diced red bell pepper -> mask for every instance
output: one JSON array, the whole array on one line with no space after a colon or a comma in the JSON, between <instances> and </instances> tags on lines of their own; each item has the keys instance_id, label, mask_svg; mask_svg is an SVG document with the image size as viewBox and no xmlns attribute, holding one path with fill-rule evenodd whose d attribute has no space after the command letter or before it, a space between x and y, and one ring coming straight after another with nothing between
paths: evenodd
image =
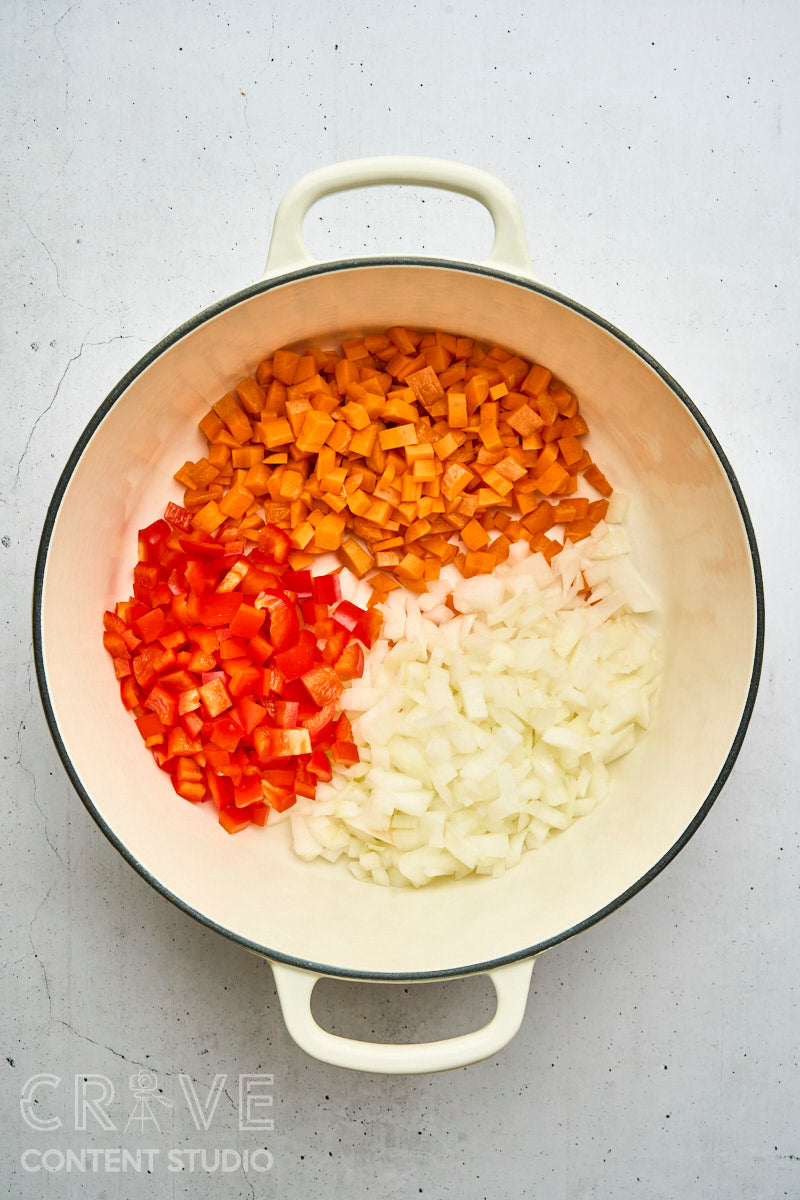
<instances>
[{"instance_id":1,"label":"diced red bell pepper","mask_svg":"<svg viewBox=\"0 0 800 1200\"><path fill-rule=\"evenodd\" d=\"M209 793L211 798L218 810L233 805L234 790L232 781L229 777L218 774L211 769L207 767L206 772L206 779Z\"/></svg>"},{"instance_id":2,"label":"diced red bell pepper","mask_svg":"<svg viewBox=\"0 0 800 1200\"><path fill-rule=\"evenodd\" d=\"M275 654L275 663L288 681L295 680L306 674L314 666L314 653L316 649L316 638L310 630L304 629L299 634L295 644Z\"/></svg>"},{"instance_id":3,"label":"diced red bell pepper","mask_svg":"<svg viewBox=\"0 0 800 1200\"><path fill-rule=\"evenodd\" d=\"M148 712L136 719L135 723L147 747L149 748L163 744L166 731L158 715L154 712Z\"/></svg>"},{"instance_id":4,"label":"diced red bell pepper","mask_svg":"<svg viewBox=\"0 0 800 1200\"><path fill-rule=\"evenodd\" d=\"M247 809L239 809L232 807L223 809L219 812L219 824L230 834L237 833L244 829L252 822Z\"/></svg>"},{"instance_id":5,"label":"diced red bell pepper","mask_svg":"<svg viewBox=\"0 0 800 1200\"><path fill-rule=\"evenodd\" d=\"M173 670L165 672L160 676L159 682L170 691L179 695L187 690L194 688L196 682L194 676L187 670L183 668L177 668Z\"/></svg>"},{"instance_id":6,"label":"diced red bell pepper","mask_svg":"<svg viewBox=\"0 0 800 1200\"><path fill-rule=\"evenodd\" d=\"M257 802L248 807L247 812L253 824L260 826L264 826L267 822L269 814L269 806L263 802Z\"/></svg>"},{"instance_id":7,"label":"diced red bell pepper","mask_svg":"<svg viewBox=\"0 0 800 1200\"><path fill-rule=\"evenodd\" d=\"M145 699L144 706L157 714L164 726L175 726L178 719L178 700L176 695L166 690L159 682L152 687Z\"/></svg>"},{"instance_id":8,"label":"diced red bell pepper","mask_svg":"<svg viewBox=\"0 0 800 1200\"><path fill-rule=\"evenodd\" d=\"M184 531L188 531L192 529L193 514L185 508L170 501L167 505L164 514L165 520L171 525Z\"/></svg>"},{"instance_id":9,"label":"diced red bell pepper","mask_svg":"<svg viewBox=\"0 0 800 1200\"><path fill-rule=\"evenodd\" d=\"M314 702L320 707L335 702L343 692L343 684L333 669L325 664L318 664L302 676L302 682Z\"/></svg>"},{"instance_id":10,"label":"diced red bell pepper","mask_svg":"<svg viewBox=\"0 0 800 1200\"><path fill-rule=\"evenodd\" d=\"M263 722L267 715L267 709L256 702L249 696L244 696L239 702L237 709L238 716L246 735L250 735L255 728Z\"/></svg>"},{"instance_id":11,"label":"diced red bell pepper","mask_svg":"<svg viewBox=\"0 0 800 1200\"><path fill-rule=\"evenodd\" d=\"M165 617L163 611L159 608L154 608L141 616L136 622L136 626L144 642L149 644L157 639L165 628Z\"/></svg>"},{"instance_id":12,"label":"diced red bell pepper","mask_svg":"<svg viewBox=\"0 0 800 1200\"><path fill-rule=\"evenodd\" d=\"M324 661L329 665L333 666L340 658L351 635L345 629L337 628L326 640L322 650L322 656Z\"/></svg>"},{"instance_id":13,"label":"diced red bell pepper","mask_svg":"<svg viewBox=\"0 0 800 1200\"><path fill-rule=\"evenodd\" d=\"M210 723L209 741L219 747L232 753L236 751L245 731L240 722L232 717L220 717Z\"/></svg>"},{"instance_id":14,"label":"diced red bell pepper","mask_svg":"<svg viewBox=\"0 0 800 1200\"><path fill-rule=\"evenodd\" d=\"M316 794L317 781L317 777L311 772L304 767L298 766L295 778L295 789L296 795L313 800Z\"/></svg>"},{"instance_id":15,"label":"diced red bell pepper","mask_svg":"<svg viewBox=\"0 0 800 1200\"><path fill-rule=\"evenodd\" d=\"M160 519L143 529L139 530L138 537L138 554L141 562L153 563L160 561L162 549L170 535L171 531L169 526L165 520Z\"/></svg>"},{"instance_id":16,"label":"diced red bell pepper","mask_svg":"<svg viewBox=\"0 0 800 1200\"><path fill-rule=\"evenodd\" d=\"M113 657L113 664L116 678L120 680L132 675L132 665L130 657Z\"/></svg>"},{"instance_id":17,"label":"diced red bell pepper","mask_svg":"<svg viewBox=\"0 0 800 1200\"><path fill-rule=\"evenodd\" d=\"M201 674L213 670L217 665L215 658L211 653L198 649L195 653L190 656L187 663L188 669L197 674Z\"/></svg>"},{"instance_id":18,"label":"diced red bell pepper","mask_svg":"<svg viewBox=\"0 0 800 1200\"><path fill-rule=\"evenodd\" d=\"M364 654L361 645L357 642L351 642L344 650L334 665L334 669L340 679L346 681L359 678L363 675L364 665Z\"/></svg>"},{"instance_id":19,"label":"diced red bell pepper","mask_svg":"<svg viewBox=\"0 0 800 1200\"><path fill-rule=\"evenodd\" d=\"M298 616L294 604L290 603L283 594L269 591L262 594L259 601L260 606L267 611L269 618L269 627L266 631L266 635L275 651L279 651L296 642L300 629Z\"/></svg>"},{"instance_id":20,"label":"diced red bell pepper","mask_svg":"<svg viewBox=\"0 0 800 1200\"><path fill-rule=\"evenodd\" d=\"M355 635L367 648L371 648L380 635L383 622L382 612L376 607L368 610L356 626Z\"/></svg>"},{"instance_id":21,"label":"diced red bell pepper","mask_svg":"<svg viewBox=\"0 0 800 1200\"><path fill-rule=\"evenodd\" d=\"M341 585L339 575L335 573L328 573L314 578L312 594L315 604L329 606L341 600Z\"/></svg>"},{"instance_id":22,"label":"diced red bell pepper","mask_svg":"<svg viewBox=\"0 0 800 1200\"><path fill-rule=\"evenodd\" d=\"M296 802L296 795L293 789L280 788L270 784L270 781L265 781L263 790L266 799L271 807L276 811L281 813L293 806Z\"/></svg>"},{"instance_id":23,"label":"diced red bell pepper","mask_svg":"<svg viewBox=\"0 0 800 1200\"><path fill-rule=\"evenodd\" d=\"M186 584L193 594L200 596L212 592L217 578L217 572L213 567L209 567L205 562L194 559L188 562L184 571L184 578Z\"/></svg>"},{"instance_id":24,"label":"diced red bell pepper","mask_svg":"<svg viewBox=\"0 0 800 1200\"><path fill-rule=\"evenodd\" d=\"M312 750L310 736L306 728L291 728L279 729L270 729L270 752L272 757L284 757L305 754L310 754Z\"/></svg>"},{"instance_id":25,"label":"diced red bell pepper","mask_svg":"<svg viewBox=\"0 0 800 1200\"><path fill-rule=\"evenodd\" d=\"M196 754L201 752L203 748L201 741L190 736L182 726L178 725L169 730L167 742L167 751L169 756L187 756Z\"/></svg>"},{"instance_id":26,"label":"diced red bell pepper","mask_svg":"<svg viewBox=\"0 0 800 1200\"><path fill-rule=\"evenodd\" d=\"M241 601L230 622L230 632L232 636L248 640L254 638L260 631L265 621L267 614L264 609L260 609ZM241 598L237 594L237 600Z\"/></svg>"},{"instance_id":27,"label":"diced red bell pepper","mask_svg":"<svg viewBox=\"0 0 800 1200\"><path fill-rule=\"evenodd\" d=\"M191 757L180 757L176 759L175 768L175 775L177 779L184 781L201 782L204 778L203 771Z\"/></svg>"},{"instance_id":28,"label":"diced red bell pepper","mask_svg":"<svg viewBox=\"0 0 800 1200\"><path fill-rule=\"evenodd\" d=\"M255 663L262 666L273 655L273 648L269 641L261 634L258 634L247 642L246 647L247 652Z\"/></svg>"},{"instance_id":29,"label":"diced red bell pepper","mask_svg":"<svg viewBox=\"0 0 800 1200\"><path fill-rule=\"evenodd\" d=\"M179 723L185 730L191 739L197 739L203 729L204 723L202 718L198 712L194 711L190 711L179 716Z\"/></svg>"},{"instance_id":30,"label":"diced red bell pepper","mask_svg":"<svg viewBox=\"0 0 800 1200\"><path fill-rule=\"evenodd\" d=\"M133 672L137 683L142 688L149 687L152 683L156 676L156 666L164 649L160 645L154 643L137 650L132 659Z\"/></svg>"},{"instance_id":31,"label":"diced red bell pepper","mask_svg":"<svg viewBox=\"0 0 800 1200\"><path fill-rule=\"evenodd\" d=\"M232 706L232 701L227 689L221 679L215 678L203 684L199 689L201 700L208 715L213 718Z\"/></svg>"},{"instance_id":32,"label":"diced red bell pepper","mask_svg":"<svg viewBox=\"0 0 800 1200\"><path fill-rule=\"evenodd\" d=\"M241 584L241 592L248 596L254 596L265 590L277 589L283 586L283 581L277 577L274 573L267 571L253 563L253 555L250 554L250 569Z\"/></svg>"},{"instance_id":33,"label":"diced red bell pepper","mask_svg":"<svg viewBox=\"0 0 800 1200\"><path fill-rule=\"evenodd\" d=\"M336 705L332 703L321 708L303 719L304 727L308 729L312 744L316 745L329 734L333 734L333 726L336 710Z\"/></svg>"},{"instance_id":34,"label":"diced red bell pepper","mask_svg":"<svg viewBox=\"0 0 800 1200\"><path fill-rule=\"evenodd\" d=\"M247 643L240 637L233 636L221 639L219 646L219 654L220 662L231 659L242 658L247 657Z\"/></svg>"},{"instance_id":35,"label":"diced red bell pepper","mask_svg":"<svg viewBox=\"0 0 800 1200\"><path fill-rule=\"evenodd\" d=\"M367 610L362 609L355 605L350 601L344 600L337 606L332 615L334 621L340 626L348 631L348 633L353 633L359 623L367 614Z\"/></svg>"},{"instance_id":36,"label":"diced red bell pepper","mask_svg":"<svg viewBox=\"0 0 800 1200\"><path fill-rule=\"evenodd\" d=\"M175 791L185 799L193 803L200 803L206 799L207 793L205 783L201 782L181 781L174 779L173 784Z\"/></svg>"},{"instance_id":37,"label":"diced red bell pepper","mask_svg":"<svg viewBox=\"0 0 800 1200\"><path fill-rule=\"evenodd\" d=\"M127 710L131 710L137 706L141 700L141 693L139 688L133 677L122 678L120 686L120 693L123 704Z\"/></svg>"},{"instance_id":38,"label":"diced red bell pepper","mask_svg":"<svg viewBox=\"0 0 800 1200\"><path fill-rule=\"evenodd\" d=\"M241 783L234 788L234 802L237 809L262 801L262 786L260 776L256 774L244 775Z\"/></svg>"},{"instance_id":39,"label":"diced red bell pepper","mask_svg":"<svg viewBox=\"0 0 800 1200\"><path fill-rule=\"evenodd\" d=\"M273 707L273 718L277 726L285 728L296 726L298 724L299 710L299 705L297 701L279 700L274 702Z\"/></svg>"},{"instance_id":40,"label":"diced red bell pepper","mask_svg":"<svg viewBox=\"0 0 800 1200\"><path fill-rule=\"evenodd\" d=\"M228 593L210 596L202 601L200 607L200 620L202 624L211 627L230 625L233 619L242 603L240 596L234 593Z\"/></svg>"},{"instance_id":41,"label":"diced red bell pepper","mask_svg":"<svg viewBox=\"0 0 800 1200\"><path fill-rule=\"evenodd\" d=\"M259 549L270 556L276 564L281 565L286 564L291 548L291 542L289 536L285 531L274 525L268 523L259 531L258 540Z\"/></svg>"},{"instance_id":42,"label":"diced red bell pepper","mask_svg":"<svg viewBox=\"0 0 800 1200\"><path fill-rule=\"evenodd\" d=\"M340 765L347 766L354 765L360 761L358 749L353 742L335 741L331 747L331 755L334 762Z\"/></svg>"},{"instance_id":43,"label":"diced red bell pepper","mask_svg":"<svg viewBox=\"0 0 800 1200\"><path fill-rule=\"evenodd\" d=\"M262 670L250 664L232 673L228 686L231 695L237 699L246 695L258 694L263 680Z\"/></svg>"},{"instance_id":44,"label":"diced red bell pepper","mask_svg":"<svg viewBox=\"0 0 800 1200\"><path fill-rule=\"evenodd\" d=\"M303 569L299 570L288 570L283 572L280 581L282 587L295 593L299 600L311 598L313 593L313 587L312 576L309 570Z\"/></svg>"},{"instance_id":45,"label":"diced red bell pepper","mask_svg":"<svg viewBox=\"0 0 800 1200\"><path fill-rule=\"evenodd\" d=\"M318 780L325 781L330 781L332 777L332 769L330 761L327 754L321 750L317 750L312 753L307 766L308 771L315 775Z\"/></svg>"},{"instance_id":46,"label":"diced red bell pepper","mask_svg":"<svg viewBox=\"0 0 800 1200\"><path fill-rule=\"evenodd\" d=\"M226 548L223 544L202 535L194 536L180 536L178 540L181 549L191 558L206 558L213 559L221 556L226 552Z\"/></svg>"},{"instance_id":47,"label":"diced red bell pepper","mask_svg":"<svg viewBox=\"0 0 800 1200\"><path fill-rule=\"evenodd\" d=\"M114 658L130 658L130 652L123 637L117 633L106 631L103 635L103 645L107 652Z\"/></svg>"}]
</instances>

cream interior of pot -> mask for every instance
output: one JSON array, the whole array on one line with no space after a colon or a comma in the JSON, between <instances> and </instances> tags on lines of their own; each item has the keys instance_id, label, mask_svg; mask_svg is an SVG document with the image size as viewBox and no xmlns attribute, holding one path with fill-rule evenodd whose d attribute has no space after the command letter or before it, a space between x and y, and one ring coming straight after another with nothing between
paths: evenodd
<instances>
[{"instance_id":1,"label":"cream interior of pot","mask_svg":"<svg viewBox=\"0 0 800 1200\"><path fill-rule=\"evenodd\" d=\"M721 461L689 410L657 372L619 338L557 299L495 277L440 266L395 264L347 267L285 282L238 302L184 335L137 376L99 424L72 475L55 520L44 577L41 619L47 689L66 753L98 814L135 860L161 887L224 930L281 955L351 973L411 974L469 968L548 942L612 903L656 865L693 822L725 765L745 708L754 662L756 615L754 572L742 516ZM547 365L577 393L592 431L587 444L595 460L632 500L627 525L636 564L655 595L665 640L665 672L654 723L629 757L615 766L612 794L597 810L528 855L501 879L475 878L414 889L386 889L356 881L342 865L302 863L290 853L287 823L230 836L220 829L211 803L197 807L177 798L166 775L158 771L123 706L101 638L102 610L129 594L138 528L161 516L166 499L181 499L172 472L204 451L196 423L209 406L276 347L305 340L332 347L345 335L394 324L446 330L495 341Z\"/></svg>"}]
</instances>

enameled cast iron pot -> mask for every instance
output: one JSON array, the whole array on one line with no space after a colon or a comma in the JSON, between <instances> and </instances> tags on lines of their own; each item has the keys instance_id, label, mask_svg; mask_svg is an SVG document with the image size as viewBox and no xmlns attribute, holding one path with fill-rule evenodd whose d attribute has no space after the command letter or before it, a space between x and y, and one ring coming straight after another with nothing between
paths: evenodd
<instances>
[{"instance_id":1,"label":"enameled cast iron pot","mask_svg":"<svg viewBox=\"0 0 800 1200\"><path fill-rule=\"evenodd\" d=\"M325 1061L363 1070L408 1073L456 1067L493 1054L509 1041L522 1021L534 956L593 924L632 897L674 857L703 820L733 766L754 704L763 642L763 604L756 543L740 489L722 450L696 407L661 366L608 322L533 280L519 207L508 189L482 171L430 158L383 158L323 167L292 187L277 210L265 278L191 318L140 360L97 409L66 465L48 512L36 566L33 646L45 714L64 766L90 814L131 865L161 893L198 920L270 960L288 1030L305 1051ZM289 850L287 824L228 837L218 826L215 809L178 802L167 778L154 767L122 705L100 636L102 610L129 593L137 530L162 513L177 465L204 452L196 422L211 405L273 348L302 341L334 346L343 336L396 324L447 330L497 342L547 365L577 393L590 426L589 452L632 498L627 526L636 562L656 596L665 642L665 671L654 723L629 757L616 765L612 793L601 806L499 879L473 878L420 889L386 889L357 882L339 865L300 862ZM310 205L328 193L385 183L425 185L465 193L484 204L494 220L496 240L485 265L398 256L314 263L303 245L302 221ZM403 982L459 976L488 972L497 993L497 1012L485 1028L446 1041L414 1045L376 1045L332 1036L313 1021L309 999L318 975Z\"/></svg>"}]
</instances>

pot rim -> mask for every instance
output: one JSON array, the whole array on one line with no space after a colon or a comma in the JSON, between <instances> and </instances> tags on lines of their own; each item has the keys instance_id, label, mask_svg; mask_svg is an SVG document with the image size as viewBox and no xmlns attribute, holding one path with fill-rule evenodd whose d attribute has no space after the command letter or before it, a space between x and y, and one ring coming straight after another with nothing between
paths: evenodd
<instances>
[{"instance_id":1,"label":"pot rim","mask_svg":"<svg viewBox=\"0 0 800 1200\"><path fill-rule=\"evenodd\" d=\"M677 855L701 825L728 778L739 753L754 709L763 658L765 614L763 581L754 530L738 480L717 438L693 401L667 371L635 341L604 318L556 290L510 272L466 262L422 256L374 256L320 263L256 282L212 304L173 330L142 356L109 393L88 422L61 473L46 515L36 559L33 593L33 647L37 684L50 734L69 779L88 812L108 840L145 881L170 902L203 925L260 956L330 977L379 982L417 982L469 976L535 956L587 929L615 911L650 883ZM408 973L356 970L312 961L270 949L219 924L182 899L144 867L109 826L84 787L63 740L52 707L43 656L42 601L45 570L54 526L66 489L85 448L111 408L145 369L185 336L224 311L252 297L289 283L340 270L379 268L390 266L410 266L463 271L492 278L541 294L583 316L620 341L655 372L692 415L710 443L728 479L744 525L750 551L756 603L756 631L752 672L744 708L730 749L716 779L696 815L675 842L647 872L606 906L545 941L497 958L457 967Z\"/></svg>"}]
</instances>

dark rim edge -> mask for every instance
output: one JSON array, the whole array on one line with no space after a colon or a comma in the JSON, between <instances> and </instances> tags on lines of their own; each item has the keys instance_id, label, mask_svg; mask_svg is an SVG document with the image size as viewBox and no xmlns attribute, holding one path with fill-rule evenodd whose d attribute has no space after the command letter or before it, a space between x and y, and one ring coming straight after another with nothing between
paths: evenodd
<instances>
[{"instance_id":1,"label":"dark rim edge","mask_svg":"<svg viewBox=\"0 0 800 1200\"><path fill-rule=\"evenodd\" d=\"M690 397L659 363L621 330L583 305L546 286L500 270L457 261L413 256L389 256L341 260L308 267L255 283L216 302L176 328L139 359L105 398L85 427L60 476L47 511L37 553L32 601L33 645L37 684L50 734L66 772L87 811L109 841L142 878L170 902L203 925L264 958L334 978L381 982L438 980L478 974L537 955L590 928L622 906L654 879L677 855L701 825L726 782L739 753L754 709L763 659L765 616L763 581L754 530L738 480L716 436ZM45 572L50 541L63 496L82 454L104 417L133 381L170 347L204 323L253 296L302 279L337 271L390 266L434 267L467 272L501 280L545 296L582 315L619 340L647 364L662 379L693 416L713 448L725 472L740 511L750 549L756 600L756 633L753 668L745 705L731 748L715 782L694 819L664 855L645 874L610 903L559 934L543 942L497 958L457 967L407 973L355 970L309 961L273 950L240 935L212 920L176 895L142 865L101 816L74 767L59 730L50 699L42 647L41 608Z\"/></svg>"}]
</instances>

